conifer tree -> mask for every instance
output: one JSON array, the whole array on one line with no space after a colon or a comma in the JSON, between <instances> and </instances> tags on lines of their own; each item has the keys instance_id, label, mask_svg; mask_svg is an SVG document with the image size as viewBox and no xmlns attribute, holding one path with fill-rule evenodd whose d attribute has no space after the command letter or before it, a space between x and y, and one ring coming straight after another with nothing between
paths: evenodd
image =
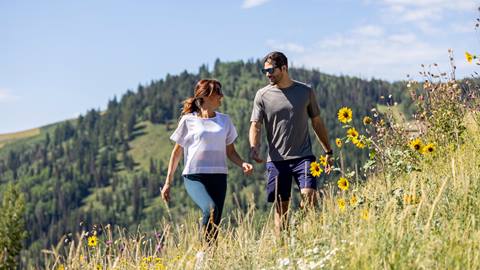
<instances>
[{"instance_id":1,"label":"conifer tree","mask_svg":"<svg viewBox=\"0 0 480 270\"><path fill-rule=\"evenodd\" d=\"M24 199L23 194L21 194L13 184L9 184L3 194L3 199L2 206L0 210L0 269L16 269L19 264L19 255L23 245L23 241L26 236L26 233L24 228L25 224L24 217Z\"/></svg>"}]
</instances>

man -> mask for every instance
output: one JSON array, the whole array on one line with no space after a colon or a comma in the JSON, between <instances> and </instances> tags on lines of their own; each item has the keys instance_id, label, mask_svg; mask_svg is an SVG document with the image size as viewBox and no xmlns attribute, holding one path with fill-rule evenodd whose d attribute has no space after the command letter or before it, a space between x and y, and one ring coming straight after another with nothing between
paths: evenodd
<instances>
[{"instance_id":1,"label":"man","mask_svg":"<svg viewBox=\"0 0 480 270\"><path fill-rule=\"evenodd\" d=\"M316 160L312 152L308 129L308 119L310 118L313 129L327 156L328 164L326 169L329 173L332 151L328 139L327 131L321 118L319 107L316 101L314 92L311 87L291 79L288 72L288 60L282 52L271 52L263 60L264 65L262 72L268 77L270 84L256 92L251 119L251 125L249 133L250 149L251 158L258 162L263 162L259 155L261 131L262 124L265 125L268 144L268 157L266 165L268 175L267 188L267 198L269 202L275 203L275 230L278 236L286 226L287 214L291 192L292 176L301 190L302 200L302 207L313 207L317 188L317 182L310 172L310 163Z\"/></svg>"}]
</instances>

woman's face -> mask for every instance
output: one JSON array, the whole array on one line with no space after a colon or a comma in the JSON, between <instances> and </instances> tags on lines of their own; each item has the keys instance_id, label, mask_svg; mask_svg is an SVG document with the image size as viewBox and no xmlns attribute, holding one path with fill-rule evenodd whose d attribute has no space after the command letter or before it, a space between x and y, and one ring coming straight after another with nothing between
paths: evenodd
<instances>
[{"instance_id":1,"label":"woman's face","mask_svg":"<svg viewBox=\"0 0 480 270\"><path fill-rule=\"evenodd\" d=\"M214 110L221 106L221 102L223 97L223 95L220 91L220 93L211 93L213 94L209 96L204 98L205 105L212 107Z\"/></svg>"}]
</instances>

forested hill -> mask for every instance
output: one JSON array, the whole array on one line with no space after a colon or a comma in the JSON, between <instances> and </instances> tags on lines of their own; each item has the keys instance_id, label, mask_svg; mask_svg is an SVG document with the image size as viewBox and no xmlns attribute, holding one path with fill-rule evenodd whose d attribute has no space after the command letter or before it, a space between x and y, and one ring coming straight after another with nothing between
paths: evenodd
<instances>
[{"instance_id":1,"label":"forested hill","mask_svg":"<svg viewBox=\"0 0 480 270\"><path fill-rule=\"evenodd\" d=\"M147 85L141 85L134 91L129 90L121 98L110 100L105 111L91 110L77 119L70 120L41 129L30 137L0 145L0 185L15 181L26 196L26 220L28 235L27 245L29 256L21 256L35 260L41 257L40 249L49 247L67 233L76 233L95 224L111 224L133 229L140 225L146 231L157 227L166 216L166 210L159 196L159 190L164 180L167 162L172 145L168 138L175 126L180 113L181 101L192 95L195 83L201 78L215 78L221 81L225 98L220 111L229 114L237 128L239 135L236 145L241 157L247 157L249 119L255 91L268 83L260 71L261 65L260 61L221 62L217 60L212 68L201 66L197 74L185 72L178 75L168 75L163 79L153 81ZM333 145L335 137L344 134L335 117L339 107L347 106L353 109L355 119L371 114L370 110L380 104L384 105L392 100L384 97L392 95L395 102L401 103L403 98L403 83L390 83L379 80L365 80L343 76L330 76L317 71L300 68L291 68L290 73L293 79L308 83L313 87ZM226 213L235 205L245 206L253 194L259 210L266 209L262 166L258 165L254 177L244 177L237 168L230 168L228 197L226 203ZM174 197L171 207L173 218L179 218L193 205L181 187L180 175L177 171L173 193ZM352 148L345 160L352 166L362 156ZM319 143L314 143L315 153L321 154Z\"/></svg>"}]
</instances>

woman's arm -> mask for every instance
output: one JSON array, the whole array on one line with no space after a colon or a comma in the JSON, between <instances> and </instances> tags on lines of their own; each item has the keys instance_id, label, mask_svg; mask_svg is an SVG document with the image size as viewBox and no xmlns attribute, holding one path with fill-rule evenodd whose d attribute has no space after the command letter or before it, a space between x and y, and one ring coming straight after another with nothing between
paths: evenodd
<instances>
[{"instance_id":1,"label":"woman's arm","mask_svg":"<svg viewBox=\"0 0 480 270\"><path fill-rule=\"evenodd\" d=\"M244 174L249 175L252 173L253 169L253 165L244 161L239 155L236 150L234 145L233 143L226 146L226 152L227 156L233 163L242 168Z\"/></svg>"},{"instance_id":2,"label":"woman's arm","mask_svg":"<svg viewBox=\"0 0 480 270\"><path fill-rule=\"evenodd\" d=\"M181 157L183 153L183 147L176 143L171 153L168 168L166 180L161 192L162 197L167 203L170 199L170 189L173 179L173 177Z\"/></svg>"}]
</instances>

